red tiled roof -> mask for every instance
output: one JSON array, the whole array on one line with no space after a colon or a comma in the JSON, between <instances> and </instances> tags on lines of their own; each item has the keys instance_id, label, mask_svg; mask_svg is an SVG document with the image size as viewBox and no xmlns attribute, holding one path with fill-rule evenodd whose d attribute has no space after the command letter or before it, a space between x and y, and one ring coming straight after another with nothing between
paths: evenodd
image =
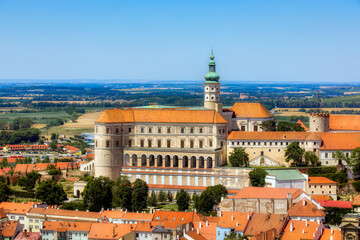
<instances>
[{"instance_id":1,"label":"red tiled roof","mask_svg":"<svg viewBox=\"0 0 360 240\"><path fill-rule=\"evenodd\" d=\"M290 217L323 217L325 216L325 212L324 211L317 208L316 205L315 205L306 199L302 199L302 200L298 202L290 208L287 212Z\"/></svg>"},{"instance_id":2,"label":"red tiled roof","mask_svg":"<svg viewBox=\"0 0 360 240\"><path fill-rule=\"evenodd\" d=\"M265 132L267 131L261 132L251 132L237 131L233 131L228 135L227 139L230 140L272 140L293 141L306 141L304 140L313 141L321 141L321 139L319 133L309 132Z\"/></svg>"},{"instance_id":3,"label":"red tiled roof","mask_svg":"<svg viewBox=\"0 0 360 240\"><path fill-rule=\"evenodd\" d=\"M23 214L24 215L31 210L31 209L33 205L32 203L19 203L5 202L1 202L0 204L0 208L4 208L5 213L19 214Z\"/></svg>"},{"instance_id":4,"label":"red tiled roof","mask_svg":"<svg viewBox=\"0 0 360 240\"><path fill-rule=\"evenodd\" d=\"M315 201L322 200L331 200L330 196L328 195L311 195L312 199L317 200Z\"/></svg>"},{"instance_id":5,"label":"red tiled roof","mask_svg":"<svg viewBox=\"0 0 360 240\"><path fill-rule=\"evenodd\" d=\"M337 183L325 177L309 177L309 179L308 183L311 184L335 184Z\"/></svg>"},{"instance_id":6,"label":"red tiled roof","mask_svg":"<svg viewBox=\"0 0 360 240\"><path fill-rule=\"evenodd\" d=\"M104 223L92 223L88 238L91 239L111 239L116 240L130 233L135 229L136 225L134 224L124 224Z\"/></svg>"},{"instance_id":7,"label":"red tiled roof","mask_svg":"<svg viewBox=\"0 0 360 240\"><path fill-rule=\"evenodd\" d=\"M40 232L27 232L25 235L25 232L19 232L17 236L13 239L16 240L36 240L41 238Z\"/></svg>"},{"instance_id":8,"label":"red tiled roof","mask_svg":"<svg viewBox=\"0 0 360 240\"><path fill-rule=\"evenodd\" d=\"M163 228L175 229L180 225L186 224L187 223L191 223L193 219L193 212L179 212L171 211L173 212L165 211L155 211L152 223L153 226L159 225L163 225L165 227Z\"/></svg>"},{"instance_id":9,"label":"red tiled roof","mask_svg":"<svg viewBox=\"0 0 360 240\"><path fill-rule=\"evenodd\" d=\"M301 120L299 119L296 123L300 125L305 131L308 131L309 130Z\"/></svg>"},{"instance_id":10,"label":"red tiled roof","mask_svg":"<svg viewBox=\"0 0 360 240\"><path fill-rule=\"evenodd\" d=\"M331 130L354 131L360 131L360 115L338 115L330 114L329 119L329 126Z\"/></svg>"},{"instance_id":11,"label":"red tiled roof","mask_svg":"<svg viewBox=\"0 0 360 240\"><path fill-rule=\"evenodd\" d=\"M319 202L321 206L326 207L332 207L341 208L352 209L352 202L350 201L342 201L326 200L317 200L317 202Z\"/></svg>"},{"instance_id":12,"label":"red tiled roof","mask_svg":"<svg viewBox=\"0 0 360 240\"><path fill-rule=\"evenodd\" d=\"M337 240L341 240L341 231L336 229L324 229L324 231L320 239L321 240ZM333 236L333 238L331 239L331 236Z\"/></svg>"},{"instance_id":13,"label":"red tiled roof","mask_svg":"<svg viewBox=\"0 0 360 240\"><path fill-rule=\"evenodd\" d=\"M239 231L243 232L249 220L253 213L251 212L221 212L221 216L218 223L218 227L225 228L231 228L236 230L234 231Z\"/></svg>"},{"instance_id":14,"label":"red tiled roof","mask_svg":"<svg viewBox=\"0 0 360 240\"><path fill-rule=\"evenodd\" d=\"M360 195L357 195L354 199L352 203L353 206L360 206Z\"/></svg>"},{"instance_id":15,"label":"red tiled roof","mask_svg":"<svg viewBox=\"0 0 360 240\"><path fill-rule=\"evenodd\" d=\"M18 221L6 221L8 222L0 223L0 236L2 239L5 238L10 238L14 237L14 236L16 232L17 227L19 223Z\"/></svg>"},{"instance_id":16,"label":"red tiled roof","mask_svg":"<svg viewBox=\"0 0 360 240\"><path fill-rule=\"evenodd\" d=\"M259 103L236 103L231 107L230 111L231 109L235 114L237 118L270 118L274 116L264 107Z\"/></svg>"},{"instance_id":17,"label":"red tiled roof","mask_svg":"<svg viewBox=\"0 0 360 240\"><path fill-rule=\"evenodd\" d=\"M352 150L358 147L360 147L360 133L344 133L340 132L336 133L328 132L326 133L321 133L321 137L323 141L323 145L322 145L321 149L332 150Z\"/></svg>"},{"instance_id":18,"label":"red tiled roof","mask_svg":"<svg viewBox=\"0 0 360 240\"><path fill-rule=\"evenodd\" d=\"M156 123L212 123L210 124L219 123L228 123L220 114L213 110L188 110L166 109L126 109L122 110L118 109L113 109L111 110L105 110L96 122L110 123L123 122L140 122L147 123L145 122Z\"/></svg>"},{"instance_id":19,"label":"red tiled roof","mask_svg":"<svg viewBox=\"0 0 360 240\"><path fill-rule=\"evenodd\" d=\"M53 230L58 231L60 228L64 232L68 230L69 231L86 231L88 232L90 230L91 224L90 222L68 222L48 221L44 221L43 224L43 230Z\"/></svg>"},{"instance_id":20,"label":"red tiled roof","mask_svg":"<svg viewBox=\"0 0 360 240\"><path fill-rule=\"evenodd\" d=\"M278 238L280 234L284 228L286 223L287 223L288 217L287 215L283 214L270 214L258 213L254 213L249 222L245 230L244 235L249 236L253 236L271 229L275 229L276 233L276 235Z\"/></svg>"},{"instance_id":21,"label":"red tiled roof","mask_svg":"<svg viewBox=\"0 0 360 240\"><path fill-rule=\"evenodd\" d=\"M310 239L314 239L314 238L313 234L317 232L320 225L316 222L308 221L304 221L290 220L287 225L284 232L282 239L287 240L295 240ZM291 233L290 231L290 227L291 223L293 224L293 229Z\"/></svg>"},{"instance_id":22,"label":"red tiled roof","mask_svg":"<svg viewBox=\"0 0 360 240\"><path fill-rule=\"evenodd\" d=\"M137 232L151 232L153 229L152 225L151 227L151 222L147 221L138 221L136 225L135 230Z\"/></svg>"},{"instance_id":23,"label":"red tiled roof","mask_svg":"<svg viewBox=\"0 0 360 240\"><path fill-rule=\"evenodd\" d=\"M257 187L244 187L234 196L229 196L226 198L245 199L286 199L288 196L288 194L291 194L291 198L293 199L299 196L299 195L304 192L300 189L290 188L277 188Z\"/></svg>"}]
</instances>

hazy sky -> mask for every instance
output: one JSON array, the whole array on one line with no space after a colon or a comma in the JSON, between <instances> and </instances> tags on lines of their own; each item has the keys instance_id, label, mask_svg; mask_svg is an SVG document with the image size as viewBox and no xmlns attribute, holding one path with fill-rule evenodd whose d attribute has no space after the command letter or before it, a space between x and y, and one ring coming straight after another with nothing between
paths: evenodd
<instances>
[{"instance_id":1,"label":"hazy sky","mask_svg":"<svg viewBox=\"0 0 360 240\"><path fill-rule=\"evenodd\" d=\"M95 0L0 0L0 78L19 79L78 79L82 78L101 79L188 80L203 80L207 70L210 51L213 46L218 70L222 80L257 81L308 81L319 82L330 81L335 82L360 81L360 0L248 0L222 1L179 0L145 1Z\"/></svg>"}]
</instances>

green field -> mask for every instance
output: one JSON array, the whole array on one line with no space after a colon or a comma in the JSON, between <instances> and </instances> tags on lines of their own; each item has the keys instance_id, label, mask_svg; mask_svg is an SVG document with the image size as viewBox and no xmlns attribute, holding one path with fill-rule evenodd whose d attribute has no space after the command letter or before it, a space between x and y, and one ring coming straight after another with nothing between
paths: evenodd
<instances>
[{"instance_id":1,"label":"green field","mask_svg":"<svg viewBox=\"0 0 360 240\"><path fill-rule=\"evenodd\" d=\"M0 120L4 120L10 123L13 119L21 117L22 118L28 118L32 119L35 124L47 124L50 120L58 118L64 119L69 118L69 116L65 111L62 111L58 112L41 112L25 113L9 112L1 114L0 115Z\"/></svg>"},{"instance_id":2,"label":"green field","mask_svg":"<svg viewBox=\"0 0 360 240\"><path fill-rule=\"evenodd\" d=\"M354 95L341 97L327 98L323 99L322 102L330 104L335 103L353 103L351 102L358 103L360 100L360 94L358 95Z\"/></svg>"},{"instance_id":3,"label":"green field","mask_svg":"<svg viewBox=\"0 0 360 240\"><path fill-rule=\"evenodd\" d=\"M278 121L284 121L291 122L290 120L291 116L274 116L275 120ZM309 127L309 120L305 121L302 121L304 124L305 125L308 127Z\"/></svg>"}]
</instances>

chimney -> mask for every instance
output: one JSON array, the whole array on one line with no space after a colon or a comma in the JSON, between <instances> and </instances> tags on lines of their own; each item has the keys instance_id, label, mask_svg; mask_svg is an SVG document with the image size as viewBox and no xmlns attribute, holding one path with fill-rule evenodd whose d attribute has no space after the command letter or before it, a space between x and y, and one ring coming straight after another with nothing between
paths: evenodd
<instances>
[{"instance_id":1,"label":"chimney","mask_svg":"<svg viewBox=\"0 0 360 240\"><path fill-rule=\"evenodd\" d=\"M305 231L303 228L302 231L303 235Z\"/></svg>"},{"instance_id":2,"label":"chimney","mask_svg":"<svg viewBox=\"0 0 360 240\"><path fill-rule=\"evenodd\" d=\"M303 206L306 206L306 202L304 198L303 201Z\"/></svg>"},{"instance_id":3,"label":"chimney","mask_svg":"<svg viewBox=\"0 0 360 240\"><path fill-rule=\"evenodd\" d=\"M317 223L320 224L320 220L318 218Z\"/></svg>"},{"instance_id":4,"label":"chimney","mask_svg":"<svg viewBox=\"0 0 360 240\"><path fill-rule=\"evenodd\" d=\"M125 211L125 214L127 214L127 208Z\"/></svg>"},{"instance_id":5,"label":"chimney","mask_svg":"<svg viewBox=\"0 0 360 240\"><path fill-rule=\"evenodd\" d=\"M308 225L308 221L306 219L306 228Z\"/></svg>"},{"instance_id":6,"label":"chimney","mask_svg":"<svg viewBox=\"0 0 360 240\"><path fill-rule=\"evenodd\" d=\"M234 220L234 215L232 213L231 217L231 220Z\"/></svg>"},{"instance_id":7,"label":"chimney","mask_svg":"<svg viewBox=\"0 0 360 240\"><path fill-rule=\"evenodd\" d=\"M330 239L331 240L333 240L333 236L331 234Z\"/></svg>"},{"instance_id":8,"label":"chimney","mask_svg":"<svg viewBox=\"0 0 360 240\"><path fill-rule=\"evenodd\" d=\"M206 221L206 227L208 227L208 221Z\"/></svg>"},{"instance_id":9,"label":"chimney","mask_svg":"<svg viewBox=\"0 0 360 240\"><path fill-rule=\"evenodd\" d=\"M199 227L197 230L197 234L199 235Z\"/></svg>"},{"instance_id":10,"label":"chimney","mask_svg":"<svg viewBox=\"0 0 360 240\"><path fill-rule=\"evenodd\" d=\"M247 218L249 221L250 217L250 213L247 214Z\"/></svg>"},{"instance_id":11,"label":"chimney","mask_svg":"<svg viewBox=\"0 0 360 240\"><path fill-rule=\"evenodd\" d=\"M293 232L293 222L290 222L290 232Z\"/></svg>"},{"instance_id":12,"label":"chimney","mask_svg":"<svg viewBox=\"0 0 360 240\"><path fill-rule=\"evenodd\" d=\"M27 229L24 229L24 233L25 237L29 236L27 234Z\"/></svg>"},{"instance_id":13,"label":"chimney","mask_svg":"<svg viewBox=\"0 0 360 240\"><path fill-rule=\"evenodd\" d=\"M199 227L201 230L202 227L201 220L199 223Z\"/></svg>"},{"instance_id":14,"label":"chimney","mask_svg":"<svg viewBox=\"0 0 360 240\"><path fill-rule=\"evenodd\" d=\"M236 221L236 228L238 225L238 221Z\"/></svg>"},{"instance_id":15,"label":"chimney","mask_svg":"<svg viewBox=\"0 0 360 240\"><path fill-rule=\"evenodd\" d=\"M313 233L313 237L315 238L315 233Z\"/></svg>"},{"instance_id":16,"label":"chimney","mask_svg":"<svg viewBox=\"0 0 360 240\"><path fill-rule=\"evenodd\" d=\"M331 234L333 234L333 229L331 227Z\"/></svg>"}]
</instances>

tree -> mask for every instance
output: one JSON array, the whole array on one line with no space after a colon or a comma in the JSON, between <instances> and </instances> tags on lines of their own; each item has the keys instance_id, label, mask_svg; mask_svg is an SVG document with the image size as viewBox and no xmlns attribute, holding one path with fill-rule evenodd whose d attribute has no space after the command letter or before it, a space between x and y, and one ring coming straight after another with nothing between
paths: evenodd
<instances>
[{"instance_id":1,"label":"tree","mask_svg":"<svg viewBox=\"0 0 360 240\"><path fill-rule=\"evenodd\" d=\"M267 172L265 170L261 168L256 168L258 169L255 169L250 172L249 171L249 176L251 184L254 187L264 187L265 185L265 178L267 174Z\"/></svg>"},{"instance_id":2,"label":"tree","mask_svg":"<svg viewBox=\"0 0 360 240\"><path fill-rule=\"evenodd\" d=\"M176 198L176 202L179 211L183 211L187 210L189 206L190 198L189 194L183 189L182 189L177 193Z\"/></svg>"},{"instance_id":3,"label":"tree","mask_svg":"<svg viewBox=\"0 0 360 240\"><path fill-rule=\"evenodd\" d=\"M33 171L30 173L26 173L26 176L22 177L21 176L18 180L18 185L28 190L33 190L36 184L36 183L41 176L42 175L38 173Z\"/></svg>"},{"instance_id":4,"label":"tree","mask_svg":"<svg viewBox=\"0 0 360 240\"><path fill-rule=\"evenodd\" d=\"M59 135L55 133L52 133L51 136L50 140L51 139L53 141L58 139L59 137Z\"/></svg>"},{"instance_id":5,"label":"tree","mask_svg":"<svg viewBox=\"0 0 360 240\"><path fill-rule=\"evenodd\" d=\"M277 125L277 131L293 131L294 129L294 127L292 123L283 121L279 121Z\"/></svg>"},{"instance_id":6,"label":"tree","mask_svg":"<svg viewBox=\"0 0 360 240\"><path fill-rule=\"evenodd\" d=\"M114 184L113 202L113 206L115 207L119 207L131 211L132 209L132 191L133 191L131 183L125 176L120 176L116 181Z\"/></svg>"},{"instance_id":7,"label":"tree","mask_svg":"<svg viewBox=\"0 0 360 240\"><path fill-rule=\"evenodd\" d=\"M50 149L53 151L55 151L57 148L57 142L56 141L52 141L49 145Z\"/></svg>"},{"instance_id":8,"label":"tree","mask_svg":"<svg viewBox=\"0 0 360 240\"><path fill-rule=\"evenodd\" d=\"M89 181L86 185L82 194L83 194L83 200L85 205L90 211L94 211L99 212L102 208L106 209L111 207L112 199L112 187L113 183L108 177L104 177L100 176L102 177L95 178Z\"/></svg>"},{"instance_id":9,"label":"tree","mask_svg":"<svg viewBox=\"0 0 360 240\"><path fill-rule=\"evenodd\" d=\"M39 186L37 188L35 193L35 197L45 202L50 205L61 204L67 199L67 196L61 184L56 182L52 180L48 180L41 182Z\"/></svg>"},{"instance_id":10,"label":"tree","mask_svg":"<svg viewBox=\"0 0 360 240\"><path fill-rule=\"evenodd\" d=\"M267 120L269 121L264 121L260 124L260 128L264 131L276 131L276 121L274 120Z\"/></svg>"},{"instance_id":11,"label":"tree","mask_svg":"<svg viewBox=\"0 0 360 240\"><path fill-rule=\"evenodd\" d=\"M360 192L360 181L356 181L352 183L353 186L357 192Z\"/></svg>"},{"instance_id":12,"label":"tree","mask_svg":"<svg viewBox=\"0 0 360 240\"><path fill-rule=\"evenodd\" d=\"M304 155L304 159L306 164L308 165L310 162L312 166L318 166L322 163L320 163L318 158L316 154L314 152L310 151L306 151Z\"/></svg>"},{"instance_id":13,"label":"tree","mask_svg":"<svg viewBox=\"0 0 360 240\"><path fill-rule=\"evenodd\" d=\"M344 161L348 161L348 160L345 155L344 152L343 152L339 150L338 149L335 153L335 158L338 162L338 165L343 165L342 161L343 162Z\"/></svg>"},{"instance_id":14,"label":"tree","mask_svg":"<svg viewBox=\"0 0 360 240\"><path fill-rule=\"evenodd\" d=\"M348 159L348 164L352 169L353 173L357 174L360 173L360 148L358 147L351 152L350 159Z\"/></svg>"},{"instance_id":15,"label":"tree","mask_svg":"<svg viewBox=\"0 0 360 240\"><path fill-rule=\"evenodd\" d=\"M136 179L134 183L132 198L133 207L133 211L140 211L146 208L147 206L147 201L149 188L146 182L140 179Z\"/></svg>"},{"instance_id":16,"label":"tree","mask_svg":"<svg viewBox=\"0 0 360 240\"><path fill-rule=\"evenodd\" d=\"M70 201L72 202L67 202L62 205L60 209L67 210L74 210L85 211L86 209L86 208L83 202L81 201Z\"/></svg>"},{"instance_id":17,"label":"tree","mask_svg":"<svg viewBox=\"0 0 360 240\"><path fill-rule=\"evenodd\" d=\"M164 202L166 199L166 194L161 190L159 193L159 194L158 198L159 202Z\"/></svg>"},{"instance_id":18,"label":"tree","mask_svg":"<svg viewBox=\"0 0 360 240\"><path fill-rule=\"evenodd\" d=\"M47 156L46 155L42 161L42 163L50 163L50 158Z\"/></svg>"},{"instance_id":19,"label":"tree","mask_svg":"<svg viewBox=\"0 0 360 240\"><path fill-rule=\"evenodd\" d=\"M60 175L61 174L61 170L57 168L56 167L56 166L52 164L47 167L48 175L52 175L52 176L56 175Z\"/></svg>"},{"instance_id":20,"label":"tree","mask_svg":"<svg viewBox=\"0 0 360 240\"><path fill-rule=\"evenodd\" d=\"M220 184L213 186L206 187L208 188L206 190L212 191L215 197L215 201L216 203L220 203L222 197L226 197L228 193L228 192L225 186L224 186Z\"/></svg>"},{"instance_id":21,"label":"tree","mask_svg":"<svg viewBox=\"0 0 360 240\"><path fill-rule=\"evenodd\" d=\"M155 207L157 206L157 202L156 195L154 191L152 191L150 198L148 200L148 205L151 206Z\"/></svg>"},{"instance_id":22,"label":"tree","mask_svg":"<svg viewBox=\"0 0 360 240\"><path fill-rule=\"evenodd\" d=\"M231 232L229 235L228 233L224 239L225 240L246 240L250 239L246 236L243 236L239 233Z\"/></svg>"},{"instance_id":23,"label":"tree","mask_svg":"<svg viewBox=\"0 0 360 240\"><path fill-rule=\"evenodd\" d=\"M6 185L10 185L10 180L9 176L7 176L6 181Z\"/></svg>"},{"instance_id":24,"label":"tree","mask_svg":"<svg viewBox=\"0 0 360 240\"><path fill-rule=\"evenodd\" d=\"M167 196L167 200L171 203L173 200L173 196L171 192L169 191L168 190Z\"/></svg>"},{"instance_id":25,"label":"tree","mask_svg":"<svg viewBox=\"0 0 360 240\"><path fill-rule=\"evenodd\" d=\"M0 181L0 202L7 201L11 193L11 191L8 185L7 186L4 182Z\"/></svg>"},{"instance_id":26,"label":"tree","mask_svg":"<svg viewBox=\"0 0 360 240\"><path fill-rule=\"evenodd\" d=\"M196 203L199 197L195 192L192 196L192 200L195 204L196 206Z\"/></svg>"},{"instance_id":27,"label":"tree","mask_svg":"<svg viewBox=\"0 0 360 240\"><path fill-rule=\"evenodd\" d=\"M201 193L197 201L196 202L195 207L200 213L205 214L213 210L213 208L216 203L216 197L214 193L211 189L207 188L206 190Z\"/></svg>"},{"instance_id":28,"label":"tree","mask_svg":"<svg viewBox=\"0 0 360 240\"><path fill-rule=\"evenodd\" d=\"M234 150L230 153L229 157L229 161L232 166L235 167L247 167L249 164L249 157L248 153L246 153L244 148L234 148Z\"/></svg>"},{"instance_id":29,"label":"tree","mask_svg":"<svg viewBox=\"0 0 360 240\"><path fill-rule=\"evenodd\" d=\"M293 164L296 166L300 166L302 162L302 160L305 150L299 146L299 142L295 141L295 142L290 143L287 147L285 151L285 160L288 162L292 160L293 160Z\"/></svg>"}]
</instances>

